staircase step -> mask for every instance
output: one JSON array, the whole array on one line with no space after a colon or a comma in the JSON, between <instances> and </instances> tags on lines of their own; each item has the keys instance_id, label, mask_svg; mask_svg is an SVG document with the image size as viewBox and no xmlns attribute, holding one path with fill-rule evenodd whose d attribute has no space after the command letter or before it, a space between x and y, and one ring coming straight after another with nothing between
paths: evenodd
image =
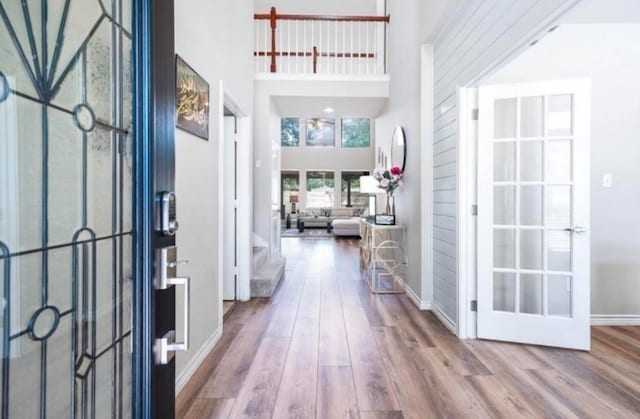
<instances>
[{"instance_id":1,"label":"staircase step","mask_svg":"<svg viewBox=\"0 0 640 419\"><path fill-rule=\"evenodd\" d=\"M250 282L251 297L271 297L277 286L281 280L283 278L286 264L286 260L283 258L274 258L262 265L259 269L255 271Z\"/></svg>"},{"instance_id":2,"label":"staircase step","mask_svg":"<svg viewBox=\"0 0 640 419\"><path fill-rule=\"evenodd\" d=\"M262 266L267 262L269 254L269 249L266 247L253 247L252 260L252 271L255 272L259 271Z\"/></svg>"}]
</instances>

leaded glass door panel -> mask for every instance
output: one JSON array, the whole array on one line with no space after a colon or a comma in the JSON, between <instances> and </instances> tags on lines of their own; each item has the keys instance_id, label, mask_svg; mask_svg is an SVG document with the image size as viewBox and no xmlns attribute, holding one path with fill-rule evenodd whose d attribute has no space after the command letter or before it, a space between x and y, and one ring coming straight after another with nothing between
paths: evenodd
<instances>
[{"instance_id":1,"label":"leaded glass door panel","mask_svg":"<svg viewBox=\"0 0 640 419\"><path fill-rule=\"evenodd\" d=\"M1 324L2 346L1 384L2 418L123 418L131 416L132 308L132 205L133 189L132 46L132 0L1 0L0 5L0 274L3 303Z\"/></svg>"},{"instance_id":2,"label":"leaded glass door panel","mask_svg":"<svg viewBox=\"0 0 640 419\"><path fill-rule=\"evenodd\" d=\"M590 89L588 80L558 80L488 86L479 89L478 236L478 337L499 340L581 349L590 349L589 222L589 159Z\"/></svg>"}]
</instances>

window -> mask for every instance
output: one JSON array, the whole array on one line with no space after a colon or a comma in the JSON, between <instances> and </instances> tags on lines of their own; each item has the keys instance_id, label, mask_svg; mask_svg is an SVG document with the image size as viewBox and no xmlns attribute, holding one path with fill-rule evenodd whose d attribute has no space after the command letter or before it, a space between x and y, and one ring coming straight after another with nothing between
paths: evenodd
<instances>
[{"instance_id":1,"label":"window","mask_svg":"<svg viewBox=\"0 0 640 419\"><path fill-rule=\"evenodd\" d=\"M346 118L342 120L342 147L347 148L361 148L370 147L370 119L366 118Z\"/></svg>"},{"instance_id":2,"label":"window","mask_svg":"<svg viewBox=\"0 0 640 419\"><path fill-rule=\"evenodd\" d=\"M307 119L306 128L306 145L313 147L335 147L335 119L311 118L313 119Z\"/></svg>"},{"instance_id":3,"label":"window","mask_svg":"<svg viewBox=\"0 0 640 419\"><path fill-rule=\"evenodd\" d=\"M298 147L300 144L300 125L299 118L281 118L281 147Z\"/></svg>"},{"instance_id":4,"label":"window","mask_svg":"<svg viewBox=\"0 0 640 419\"><path fill-rule=\"evenodd\" d=\"M299 200L299 193L300 189L299 180L299 172L293 172L283 171L281 174L281 182L282 204L283 208L282 215L283 216L287 213L293 213L297 211L297 207Z\"/></svg>"},{"instance_id":5,"label":"window","mask_svg":"<svg viewBox=\"0 0 640 419\"><path fill-rule=\"evenodd\" d=\"M369 176L369 172L342 172L341 198L342 206L349 207L368 207L368 194L364 194L360 193L360 176Z\"/></svg>"},{"instance_id":6,"label":"window","mask_svg":"<svg viewBox=\"0 0 640 419\"><path fill-rule=\"evenodd\" d=\"M330 208L334 206L334 172L325 172L315 171L313 172L307 172L307 184L306 207L309 208Z\"/></svg>"}]
</instances>

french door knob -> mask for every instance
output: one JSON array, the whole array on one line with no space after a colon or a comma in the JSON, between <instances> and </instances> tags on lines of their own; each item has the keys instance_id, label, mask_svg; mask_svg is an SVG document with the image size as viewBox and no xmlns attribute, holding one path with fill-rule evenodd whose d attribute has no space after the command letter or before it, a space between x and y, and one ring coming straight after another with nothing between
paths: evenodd
<instances>
[{"instance_id":1,"label":"french door knob","mask_svg":"<svg viewBox=\"0 0 640 419\"><path fill-rule=\"evenodd\" d=\"M565 231L571 232L575 234L581 234L586 233L587 229L585 226L576 225L575 227L565 229Z\"/></svg>"}]
</instances>

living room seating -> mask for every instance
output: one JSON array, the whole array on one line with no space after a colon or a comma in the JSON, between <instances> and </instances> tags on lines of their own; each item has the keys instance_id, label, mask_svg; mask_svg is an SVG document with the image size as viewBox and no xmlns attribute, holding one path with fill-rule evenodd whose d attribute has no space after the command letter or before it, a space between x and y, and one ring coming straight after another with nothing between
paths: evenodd
<instances>
[{"instance_id":1,"label":"living room seating","mask_svg":"<svg viewBox=\"0 0 640 419\"><path fill-rule=\"evenodd\" d=\"M359 218L367 209L356 207L351 208L308 208L300 211L298 218L298 228L301 233L306 228L326 228L329 232L336 226L335 221L351 220L352 219L359 220ZM338 223L340 233L333 232L337 235L359 235L358 228L353 228L353 220L346 223ZM359 221L356 221L356 226L359 226Z\"/></svg>"},{"instance_id":2,"label":"living room seating","mask_svg":"<svg viewBox=\"0 0 640 419\"><path fill-rule=\"evenodd\" d=\"M341 219L337 219L333 220L332 225L332 229L335 236L360 236L360 217L353 217L351 218Z\"/></svg>"}]
</instances>

